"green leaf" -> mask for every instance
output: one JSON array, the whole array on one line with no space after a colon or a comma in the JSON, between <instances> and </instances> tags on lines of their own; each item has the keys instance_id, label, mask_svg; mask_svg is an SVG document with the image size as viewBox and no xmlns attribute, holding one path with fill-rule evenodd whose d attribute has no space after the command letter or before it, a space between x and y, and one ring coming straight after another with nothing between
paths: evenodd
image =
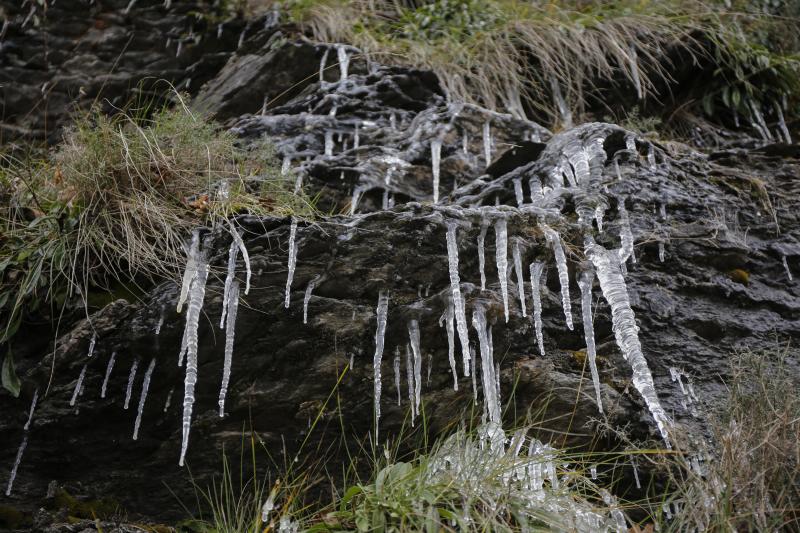
<instances>
[{"instance_id":1,"label":"green leaf","mask_svg":"<svg viewBox=\"0 0 800 533\"><path fill-rule=\"evenodd\" d=\"M10 351L9 351L5 359L0 372L0 381L2 382L2 386L12 394L15 398L19 396L21 385L18 377L16 373L12 355Z\"/></svg>"},{"instance_id":2,"label":"green leaf","mask_svg":"<svg viewBox=\"0 0 800 533\"><path fill-rule=\"evenodd\" d=\"M344 512L346 509L346 507L352 498L359 494L363 492L362 488L358 486L352 486L347 490L343 496L339 506L340 511Z\"/></svg>"}]
</instances>

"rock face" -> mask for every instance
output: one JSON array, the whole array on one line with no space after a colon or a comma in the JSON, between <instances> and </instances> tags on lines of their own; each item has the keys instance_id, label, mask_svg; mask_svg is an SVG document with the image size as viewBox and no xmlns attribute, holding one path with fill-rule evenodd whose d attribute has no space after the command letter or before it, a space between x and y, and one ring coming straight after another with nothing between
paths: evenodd
<instances>
[{"instance_id":1,"label":"rock face","mask_svg":"<svg viewBox=\"0 0 800 533\"><path fill-rule=\"evenodd\" d=\"M614 441L597 442L598 420L627 429L634 439L660 438L613 336L611 311L595 281L592 302L604 416L598 412L586 355L577 278L589 265L583 249L587 235L615 255L628 224L634 238L634 258L628 261L625 282L659 401L680 431L701 440L706 429L705 414L723 392L728 355L737 349L771 350L800 335L800 290L786 269L800 273L800 226L794 202L799 192L797 151L788 146L701 154L678 144L657 144L611 124L588 124L554 135L534 122L447 102L434 76L427 72L353 62L345 78L338 69L305 82L302 92L262 115L236 115L260 110L272 90L264 79L299 80L318 70L323 55L333 64L341 61L336 48L272 37L271 52L244 50L203 87L197 105L219 111L245 143L269 135L322 212L335 215L297 224L297 267L284 308L291 220L237 217L252 264L252 289L240 301L225 418L219 418L217 401L223 366L224 331L218 328L230 234L207 231L202 242L212 264L199 333L199 373L187 462L199 484L220 468L223 449L238 451L242 437L252 430L270 453L290 461L308 437L302 456L336 460L338 438L361 442L373 428L373 359L379 291L389 291L388 321L382 365L381 436L397 435L408 421L409 396L405 372L410 321L419 323L422 355L421 386L427 431L436 433L459 421L472 422L473 379L464 376L457 334L458 391L453 391L446 330L439 323L452 298L445 234L448 222L456 224L460 279L473 355L480 353L472 314L478 304L487 309L506 422L544 409L542 436L564 446L614 446ZM37 353L18 353L24 386L19 400L0 392L0 465L12 466L35 388L41 394L10 502L36 508L53 480L80 494L103 494L121 503L132 514L171 519L182 514L166 485L188 504L195 500L185 471L178 467L184 372L177 364L185 320L175 309L179 286L164 282L139 302L116 301L58 338L54 358ZM560 235L566 254L574 329L567 329L552 244L545 237L545 223ZM540 355L530 315L532 288L527 266L536 260L547 264L541 288L545 353ZM495 222L506 222L508 236L507 273L497 272ZM155 360L137 441L131 440L144 371ZM441 143L439 203L432 206L432 144ZM527 316L522 316L512 249L519 245ZM695 396L680 393L685 384L672 381L670 368L689 374ZM485 290L481 289L478 240L485 225ZM132 364L138 364L129 410L122 407ZM397 352L401 359L401 404L397 405L393 361ZM99 395L111 355L116 353L105 399ZM475 419L483 410L483 384L478 376ZM505 319L501 279L506 276L510 319ZM69 405L84 365L85 377L74 406ZM305 290L315 280L303 324ZM92 358L86 356L94 332L97 339ZM594 218L598 208L604 211L602 228Z\"/></svg>"}]
</instances>

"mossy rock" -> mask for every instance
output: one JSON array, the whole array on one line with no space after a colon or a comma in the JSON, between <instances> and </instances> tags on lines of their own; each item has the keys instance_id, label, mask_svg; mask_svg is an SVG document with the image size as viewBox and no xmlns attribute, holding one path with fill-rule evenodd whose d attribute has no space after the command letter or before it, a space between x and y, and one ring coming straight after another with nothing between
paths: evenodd
<instances>
[{"instance_id":1,"label":"mossy rock","mask_svg":"<svg viewBox=\"0 0 800 533\"><path fill-rule=\"evenodd\" d=\"M66 509L68 516L83 519L109 518L116 514L121 508L118 503L108 499L100 499L83 502L71 495L63 488L57 490L54 499L54 504L57 509Z\"/></svg>"},{"instance_id":2,"label":"mossy rock","mask_svg":"<svg viewBox=\"0 0 800 533\"><path fill-rule=\"evenodd\" d=\"M31 519L29 515L11 506L5 505L0 505L0 529L18 529L32 525L31 524Z\"/></svg>"}]
</instances>

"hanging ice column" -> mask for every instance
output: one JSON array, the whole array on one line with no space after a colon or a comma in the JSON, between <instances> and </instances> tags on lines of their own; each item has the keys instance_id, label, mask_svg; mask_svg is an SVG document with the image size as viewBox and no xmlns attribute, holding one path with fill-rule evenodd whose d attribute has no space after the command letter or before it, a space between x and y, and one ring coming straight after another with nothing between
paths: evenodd
<instances>
[{"instance_id":1,"label":"hanging ice column","mask_svg":"<svg viewBox=\"0 0 800 533\"><path fill-rule=\"evenodd\" d=\"M141 422L143 412L147 396L152 375L156 361L153 357L145 373L138 407L137 414L134 425L134 429L132 439L134 440L138 440L138 434Z\"/></svg>"},{"instance_id":2,"label":"hanging ice column","mask_svg":"<svg viewBox=\"0 0 800 533\"><path fill-rule=\"evenodd\" d=\"M184 336L185 349L183 346L179 359L179 366L182 361L185 352L186 359L185 388L183 404L182 435L182 443L179 461L179 466L183 466L188 445L191 423L191 418L194 400L194 390L197 379L198 364L197 360L198 354L198 329L205 293L205 288L208 275L208 266L204 251L200 252L198 248L194 248L194 265L196 273L191 284Z\"/></svg>"},{"instance_id":3,"label":"hanging ice column","mask_svg":"<svg viewBox=\"0 0 800 533\"><path fill-rule=\"evenodd\" d=\"M413 355L413 366L414 388L413 394L414 408L414 413L419 413L419 409L421 398L421 374L422 358L420 344L420 333L418 321L413 318L408 324L408 328L410 344Z\"/></svg>"},{"instance_id":4,"label":"hanging ice column","mask_svg":"<svg viewBox=\"0 0 800 533\"><path fill-rule=\"evenodd\" d=\"M526 317L525 293L524 290L524 278L522 266L521 257L519 246L519 239L517 238L514 243L513 251L513 255L518 288L521 312L522 316Z\"/></svg>"},{"instance_id":5,"label":"hanging ice column","mask_svg":"<svg viewBox=\"0 0 800 533\"><path fill-rule=\"evenodd\" d=\"M477 239L478 257L481 285L481 291L486 289L485 260L485 239L488 228L488 221L482 220L480 232Z\"/></svg>"},{"instance_id":6,"label":"hanging ice column","mask_svg":"<svg viewBox=\"0 0 800 533\"><path fill-rule=\"evenodd\" d=\"M288 259L287 266L288 270L286 287L285 292L285 299L284 306L288 309L290 304L291 290L291 286L294 274L296 264L297 248L296 239L297 221L292 217L290 228L290 231L288 247Z\"/></svg>"},{"instance_id":7,"label":"hanging ice column","mask_svg":"<svg viewBox=\"0 0 800 533\"><path fill-rule=\"evenodd\" d=\"M375 436L378 442L380 411L380 401L382 384L381 377L381 362L384 349L384 340L387 323L388 307L389 297L387 291L380 291L376 310L377 324L375 336L375 351L373 359L374 385Z\"/></svg>"},{"instance_id":8,"label":"hanging ice column","mask_svg":"<svg viewBox=\"0 0 800 533\"><path fill-rule=\"evenodd\" d=\"M562 300L562 305L567 325L570 330L574 328L570 305L569 278L565 255L560 237L554 230L545 224L540 224L546 239L552 246L556 262L556 266L558 271Z\"/></svg>"},{"instance_id":9,"label":"hanging ice column","mask_svg":"<svg viewBox=\"0 0 800 533\"><path fill-rule=\"evenodd\" d=\"M501 217L495 223L496 249L496 262L504 308L505 323L509 322L508 291L508 254L507 246L508 242L507 229L507 223L506 219Z\"/></svg>"},{"instance_id":10,"label":"hanging ice column","mask_svg":"<svg viewBox=\"0 0 800 533\"><path fill-rule=\"evenodd\" d=\"M224 359L223 374L218 401L219 409L219 416L224 418L224 408L228 386L230 379L236 321L240 291L240 287L238 282L234 281L231 286L228 295L226 329L226 339L224 351Z\"/></svg>"},{"instance_id":11,"label":"hanging ice column","mask_svg":"<svg viewBox=\"0 0 800 533\"><path fill-rule=\"evenodd\" d=\"M454 221L447 222L447 244L449 273L451 285L451 291L456 324L460 343L462 351L462 356L464 368L464 375L469 376L470 367L469 363L470 359L468 329L466 317L465 304L460 288L460 279L458 270L459 262L456 234L457 223Z\"/></svg>"},{"instance_id":12,"label":"hanging ice column","mask_svg":"<svg viewBox=\"0 0 800 533\"><path fill-rule=\"evenodd\" d=\"M223 301L223 308L220 320L220 328L224 328L230 300L229 294L235 278L236 261L239 252L241 251L246 270L246 279L245 294L249 293L251 273L249 255L239 232L231 226L230 231L233 238L229 249L227 271L224 288Z\"/></svg>"},{"instance_id":13,"label":"hanging ice column","mask_svg":"<svg viewBox=\"0 0 800 533\"><path fill-rule=\"evenodd\" d=\"M442 140L438 138L431 141L430 149L431 148L432 173L433 177L433 202L434 204L438 203L439 197L440 171Z\"/></svg>"},{"instance_id":14,"label":"hanging ice column","mask_svg":"<svg viewBox=\"0 0 800 533\"><path fill-rule=\"evenodd\" d=\"M340 80L344 80L348 77L349 63L350 59L348 55L347 51L345 47L341 45L337 45L337 56L339 64L341 77Z\"/></svg>"},{"instance_id":15,"label":"hanging ice column","mask_svg":"<svg viewBox=\"0 0 800 533\"><path fill-rule=\"evenodd\" d=\"M593 324L591 308L592 300L592 286L594 278L594 272L590 269L585 269L581 274L578 282L581 293L581 305L583 325L587 354L594 387L596 395L596 400L600 413L603 413L603 409L601 399L599 378L596 361L596 349L593 328Z\"/></svg>"},{"instance_id":16,"label":"hanging ice column","mask_svg":"<svg viewBox=\"0 0 800 533\"><path fill-rule=\"evenodd\" d=\"M446 329L448 344L448 358L454 382L454 390L458 391L458 378L455 358L454 354L455 350L454 346L455 342L455 328L454 324L455 320L455 314L453 301L448 303L447 308L444 313L440 318L439 322L440 328L444 320Z\"/></svg>"},{"instance_id":17,"label":"hanging ice column","mask_svg":"<svg viewBox=\"0 0 800 533\"><path fill-rule=\"evenodd\" d=\"M541 278L545 264L541 262L534 262L529 266L533 307L533 318L538 347L541 355L544 356L542 325L541 284Z\"/></svg>"},{"instance_id":18,"label":"hanging ice column","mask_svg":"<svg viewBox=\"0 0 800 533\"><path fill-rule=\"evenodd\" d=\"M494 365L493 360L493 352L488 331L488 327L484 307L480 304L476 304L473 313L472 324L478 335L480 347L483 391L484 393L484 399L487 407L489 422L499 424L501 420L501 411L500 404L497 394L497 390Z\"/></svg>"},{"instance_id":19,"label":"hanging ice column","mask_svg":"<svg viewBox=\"0 0 800 533\"><path fill-rule=\"evenodd\" d=\"M632 368L634 386L643 398L654 419L664 441L670 447L668 432L671 423L658 398L647 362L643 355L634 314L631 308L624 278L621 269L619 250L608 250L588 239L585 252L595 267L603 295L611 307L612 317L612 326L616 341L624 357Z\"/></svg>"}]
</instances>

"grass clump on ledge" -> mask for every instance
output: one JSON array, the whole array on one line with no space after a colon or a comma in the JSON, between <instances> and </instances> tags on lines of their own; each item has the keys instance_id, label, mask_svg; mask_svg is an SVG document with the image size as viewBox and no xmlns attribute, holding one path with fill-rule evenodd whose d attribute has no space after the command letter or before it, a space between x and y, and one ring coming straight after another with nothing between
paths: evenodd
<instances>
[{"instance_id":1,"label":"grass clump on ledge","mask_svg":"<svg viewBox=\"0 0 800 533\"><path fill-rule=\"evenodd\" d=\"M177 279L185 261L184 243L192 228L202 225L213 226L238 213L281 216L310 214L311 207L302 195L293 193L293 183L282 177L271 146L265 143L248 151L238 147L233 136L186 108L179 96L177 105L142 118L123 113L109 117L98 112L78 118L49 156L39 161L6 160L0 171L0 305L0 345L12 338L24 318L46 320L59 316L64 307L85 305L92 293L101 293L164 279Z\"/></svg>"},{"instance_id":2,"label":"grass clump on ledge","mask_svg":"<svg viewBox=\"0 0 800 533\"><path fill-rule=\"evenodd\" d=\"M324 0L316 2L292 0L283 3L292 19L319 41L352 43L376 60L407 64L434 70L453 99L467 101L558 124L569 125L573 114L619 112L637 101L652 102L655 113L669 115L688 106L696 113L738 122L737 116L754 118L754 104L775 123L778 119L775 104L780 104L785 115L796 116L797 95L800 91L800 47L794 30L791 7L780 8L775 15L755 3L737 3L732 8L721 1L681 0L615 0L603 2L572 0L557 2L510 0Z\"/></svg>"}]
</instances>

